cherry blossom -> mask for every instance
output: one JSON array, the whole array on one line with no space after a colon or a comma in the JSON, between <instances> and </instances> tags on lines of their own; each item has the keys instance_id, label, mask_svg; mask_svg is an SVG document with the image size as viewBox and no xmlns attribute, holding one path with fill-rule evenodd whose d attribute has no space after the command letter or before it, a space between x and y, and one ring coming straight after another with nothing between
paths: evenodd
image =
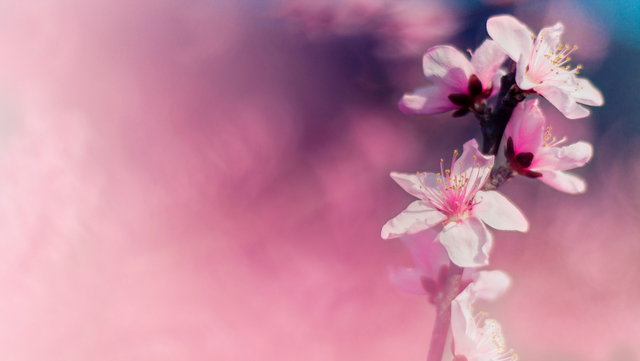
<instances>
[{"instance_id":1,"label":"cherry blossom","mask_svg":"<svg viewBox=\"0 0 640 361\"><path fill-rule=\"evenodd\" d=\"M417 295L428 295L431 302L434 303L434 298L438 293L443 291L449 264L449 257L445 248L437 239L437 232L431 229L412 235L407 235L399 238L409 251L417 268L389 267L388 276L391 283L394 287L401 291ZM495 299L504 293L510 285L510 278L505 272L498 270L478 270L474 268L465 268L462 275L462 283L466 285L473 282L476 286L479 299L488 300Z\"/></svg>"},{"instance_id":2,"label":"cherry blossom","mask_svg":"<svg viewBox=\"0 0 640 361\"><path fill-rule=\"evenodd\" d=\"M488 314L484 312L473 315L472 303L479 297L476 287L473 283L463 290L452 302L451 309L451 327L453 338L453 349L455 357L454 360L479 361L516 361L518 357L513 350L507 350L500 326L495 320L489 319L485 319Z\"/></svg>"},{"instance_id":3,"label":"cherry blossom","mask_svg":"<svg viewBox=\"0 0 640 361\"><path fill-rule=\"evenodd\" d=\"M391 176L406 192L420 199L410 204L403 212L383 225L381 235L383 239L390 239L409 234L414 234L440 224L444 226L438 235L438 239L445 247L451 260L460 267L475 267L488 264L488 254L493 242L492 236L484 224L500 230L515 230L523 232L528 231L528 222L515 205L497 191L481 191L489 176L494 162L494 157L484 155L479 151L477 142L473 139L464 144L462 155L457 159L458 154L455 150L450 169L444 170L441 159L441 173L423 173L409 174L392 172Z\"/></svg>"},{"instance_id":4,"label":"cherry blossom","mask_svg":"<svg viewBox=\"0 0 640 361\"><path fill-rule=\"evenodd\" d=\"M593 106L601 106L604 102L602 95L588 80L576 77L582 65L572 69L566 64L571 60L570 55L578 46L571 47L560 43L560 36L563 30L562 24L558 23L552 27L543 28L536 38L524 24L512 16L504 15L490 18L487 22L487 30L492 39L500 45L512 60L517 61L516 78L516 83L523 90L537 93L544 97L568 118L573 119L589 116L589 110L577 103Z\"/></svg>"},{"instance_id":5,"label":"cherry blossom","mask_svg":"<svg viewBox=\"0 0 640 361\"><path fill-rule=\"evenodd\" d=\"M524 103L520 103L515 109L505 131L503 141L503 145L506 157L511 169L522 175L532 178L537 178L555 189L571 194L582 193L586 190L586 184L583 179L563 171L583 166L589 161L593 153L591 144L581 141L561 148L557 146L565 142L566 138L557 140L551 136L551 126L545 128L545 118L538 106L538 99Z\"/></svg>"},{"instance_id":6,"label":"cherry blossom","mask_svg":"<svg viewBox=\"0 0 640 361\"><path fill-rule=\"evenodd\" d=\"M504 72L499 69L506 58L506 54L496 42L487 39L472 55L470 60L463 54L451 46L439 46L433 47L426 52L423 58L423 70L426 77L433 85L416 89L413 93L404 95L398 104L401 111L405 113L426 114L435 114L457 109L452 116L461 116L467 114L476 103L480 102L494 94L499 90L499 81Z\"/></svg>"}]
</instances>

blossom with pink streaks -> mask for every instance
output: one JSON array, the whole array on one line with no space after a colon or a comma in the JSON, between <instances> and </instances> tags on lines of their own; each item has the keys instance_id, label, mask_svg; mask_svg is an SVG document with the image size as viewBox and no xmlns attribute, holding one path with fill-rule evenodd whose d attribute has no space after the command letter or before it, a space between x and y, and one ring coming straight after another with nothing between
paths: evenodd
<instances>
[{"instance_id":1,"label":"blossom with pink streaks","mask_svg":"<svg viewBox=\"0 0 640 361\"><path fill-rule=\"evenodd\" d=\"M441 173L423 173L409 174L392 172L391 177L408 193L420 199L410 204L408 208L383 226L381 234L383 239L390 239L409 234L414 234L442 223L444 227L437 236L445 247L452 262L461 267L476 267L488 264L488 253L493 242L492 235L486 228L485 223L494 228L504 230L515 230L523 232L528 231L528 223L517 207L498 192L481 190L489 177L494 161L494 156L486 156L479 151L477 142L473 139L464 144L462 155L456 160L457 152L455 150L450 169L444 170L441 162Z\"/></svg>"},{"instance_id":2,"label":"blossom with pink streaks","mask_svg":"<svg viewBox=\"0 0 640 361\"><path fill-rule=\"evenodd\" d=\"M435 114L457 109L452 116L462 116L468 113L476 103L480 102L494 94L499 90L499 80L504 73L499 69L506 58L506 54L496 42L487 39L472 55L470 60L456 49L450 46L437 46L428 50L423 57L423 70L426 77L433 85L417 89L412 93L404 95L397 106L405 113L426 114Z\"/></svg>"},{"instance_id":3,"label":"blossom with pink streaks","mask_svg":"<svg viewBox=\"0 0 640 361\"><path fill-rule=\"evenodd\" d=\"M545 128L545 119L538 106L538 99L524 103L520 103L516 108L505 130L503 143L507 160L510 164L510 168L520 174L532 178L537 178L552 187L560 191L573 194L586 192L586 184L584 180L574 175L568 174L563 171L583 166L592 158L593 148L589 143L581 141L561 148L556 146L564 142L566 138L557 141L551 135L551 126Z\"/></svg>"},{"instance_id":4,"label":"blossom with pink streaks","mask_svg":"<svg viewBox=\"0 0 640 361\"><path fill-rule=\"evenodd\" d=\"M401 242L408 248L417 268L389 267L388 274L389 280L394 287L403 292L418 295L428 295L432 304L437 294L443 291L449 264L449 259L446 249L437 240L437 233L432 228L413 235L407 235L400 238ZM478 292L478 299L491 300L495 299L504 293L510 285L510 278L505 272L498 270L485 270L479 271L473 268L465 268L462 277L462 283L466 285L470 283L474 283Z\"/></svg>"},{"instance_id":5,"label":"blossom with pink streaks","mask_svg":"<svg viewBox=\"0 0 640 361\"><path fill-rule=\"evenodd\" d=\"M472 305L475 300L478 299L478 290L474 284L470 284L452 301L451 310L451 327L454 345L453 349L455 357L454 360L479 361L516 361L518 357L513 350L507 350L500 326L495 320L485 318L488 314L485 312L481 312L474 316Z\"/></svg>"},{"instance_id":6,"label":"blossom with pink streaks","mask_svg":"<svg viewBox=\"0 0 640 361\"><path fill-rule=\"evenodd\" d=\"M602 95L588 80L575 77L579 73L580 65L573 69L567 64L571 59L569 55L578 47L560 44L560 36L563 31L562 23L541 30L537 37L523 24L512 16L504 15L490 18L487 22L487 30L489 34L506 52L511 59L517 62L516 75L516 83L521 89L537 93L544 97L568 118L572 119L583 118L590 114L589 110L577 103L593 106L601 106L604 102Z\"/></svg>"}]
</instances>

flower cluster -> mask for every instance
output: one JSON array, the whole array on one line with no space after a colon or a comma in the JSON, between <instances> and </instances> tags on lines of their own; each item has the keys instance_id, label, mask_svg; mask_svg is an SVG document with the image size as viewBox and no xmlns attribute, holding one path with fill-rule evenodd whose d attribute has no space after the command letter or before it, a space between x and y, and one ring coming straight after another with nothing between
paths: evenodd
<instances>
[{"instance_id":1,"label":"flower cluster","mask_svg":"<svg viewBox=\"0 0 640 361\"><path fill-rule=\"evenodd\" d=\"M417 200L383 226L381 234L383 239L399 238L411 253L417 268L389 268L389 279L396 288L412 294L425 295L440 309L451 307L450 329L453 336L452 348L455 360L478 360L497 361L516 360L518 356L506 348L500 327L495 320L484 320L485 312L473 316L471 304L477 299L494 300L508 288L511 279L500 270L487 271L477 269L489 264L489 255L494 239L487 226L500 230L527 232L530 224L520 210L495 188L518 175L537 179L562 192L577 194L587 191L584 179L565 171L585 165L592 157L593 147L584 141L564 146L565 138L555 139L539 106L540 99L526 99L537 95L547 100L569 119L586 117L590 111L582 105L599 106L603 104L602 94L587 80L576 77L581 66L573 68L568 64L576 47L560 44L560 38L563 28L561 24L541 30L536 37L525 25L511 16L495 16L487 21L487 31L493 40L486 40L469 58L451 46L437 46L428 50L423 58L423 73L432 84L405 95L399 102L400 111L412 114L434 114L454 110L453 117L459 117L471 112L480 122L484 143L481 151L475 138L464 143L462 154L455 151L449 167L442 159L436 173L420 172L413 174L391 172L392 179ZM500 94L494 106L490 104L490 97ZM508 70L501 68L508 58L510 63Z\"/></svg>"}]
</instances>

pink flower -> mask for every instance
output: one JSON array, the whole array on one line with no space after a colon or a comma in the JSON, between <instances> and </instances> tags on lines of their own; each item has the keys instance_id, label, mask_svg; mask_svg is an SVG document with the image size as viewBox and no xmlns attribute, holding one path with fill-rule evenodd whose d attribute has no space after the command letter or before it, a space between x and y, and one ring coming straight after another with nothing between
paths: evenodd
<instances>
[{"instance_id":1,"label":"pink flower","mask_svg":"<svg viewBox=\"0 0 640 361\"><path fill-rule=\"evenodd\" d=\"M408 193L420 199L410 204L408 208L383 226L381 234L383 239L389 239L426 230L441 223L445 226L438 235L438 239L445 247L451 260L460 267L475 267L488 264L488 253L492 244L492 235L486 228L485 223L494 228L504 230L517 230L523 232L528 231L528 222L518 209L508 200L496 191L481 191L490 174L494 161L494 156L485 156L479 151L477 142L473 139L464 144L462 155L456 160L457 150L454 154L450 169L444 170L441 162L441 173L408 174L392 172L391 177Z\"/></svg>"},{"instance_id":2,"label":"pink flower","mask_svg":"<svg viewBox=\"0 0 640 361\"><path fill-rule=\"evenodd\" d=\"M604 102L602 95L588 80L575 77L581 66L571 69L567 62L571 60L569 56L578 46L571 48L567 45L561 45L559 37L563 30L563 26L559 23L552 27L542 29L536 38L524 24L511 16L505 15L490 18L487 23L487 30L489 34L506 52L511 59L517 62L516 79L517 84L521 89L535 92L544 97L568 118L573 119L589 116L589 110L577 103L600 107Z\"/></svg>"},{"instance_id":3,"label":"pink flower","mask_svg":"<svg viewBox=\"0 0 640 361\"><path fill-rule=\"evenodd\" d=\"M413 235L407 235L400 238L403 244L408 248L417 268L389 267L388 274L389 280L394 287L401 291L417 295L428 295L432 304L436 295L444 290L444 282L447 274L449 263L449 257L445 248L437 239L438 232L429 229ZM473 268L465 268L462 277L462 281L465 285L473 282L478 292L478 299L492 300L503 294L510 285L510 277L502 271L497 270L489 271L479 271Z\"/></svg>"},{"instance_id":4,"label":"pink flower","mask_svg":"<svg viewBox=\"0 0 640 361\"><path fill-rule=\"evenodd\" d=\"M518 357L513 350L507 350L500 326L497 321L489 319L484 320L488 313L481 312L474 316L473 313L472 303L478 298L478 292L474 284L470 284L467 288L460 293L452 302L451 309L451 327L453 338L455 360L478 361L516 361Z\"/></svg>"},{"instance_id":5,"label":"pink flower","mask_svg":"<svg viewBox=\"0 0 640 361\"><path fill-rule=\"evenodd\" d=\"M550 135L551 127L545 128L545 119L538 106L538 99L524 103L520 103L515 109L504 133L503 144L507 160L510 164L511 169L525 176L539 179L550 186L560 191L573 194L582 193L586 190L586 184L582 178L564 172L584 165L592 158L593 150L591 144L582 141L561 148L556 146L564 142L566 137L558 141Z\"/></svg>"},{"instance_id":6,"label":"pink flower","mask_svg":"<svg viewBox=\"0 0 640 361\"><path fill-rule=\"evenodd\" d=\"M495 41L487 40L476 50L469 61L463 53L450 46L437 46L428 50L423 57L423 70L426 77L433 85L417 89L413 93L404 95L399 104L399 109L405 113L434 114L459 109L452 116L461 116L466 114L474 104L487 98L499 91L499 81L504 72L498 70L507 57L501 48Z\"/></svg>"}]
</instances>

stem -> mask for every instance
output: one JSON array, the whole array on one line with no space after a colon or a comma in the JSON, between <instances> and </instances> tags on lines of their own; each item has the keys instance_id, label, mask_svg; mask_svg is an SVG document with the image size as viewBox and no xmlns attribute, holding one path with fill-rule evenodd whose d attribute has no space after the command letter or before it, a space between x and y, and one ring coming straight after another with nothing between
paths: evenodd
<instances>
[{"instance_id":1,"label":"stem","mask_svg":"<svg viewBox=\"0 0 640 361\"><path fill-rule=\"evenodd\" d=\"M442 293L438 294L435 300L436 310L436 318L432 334L427 361L441 361L444 350L446 340L450 325L451 313L451 303L455 297L459 294L463 268L456 265L452 262L450 262L444 289Z\"/></svg>"}]
</instances>

